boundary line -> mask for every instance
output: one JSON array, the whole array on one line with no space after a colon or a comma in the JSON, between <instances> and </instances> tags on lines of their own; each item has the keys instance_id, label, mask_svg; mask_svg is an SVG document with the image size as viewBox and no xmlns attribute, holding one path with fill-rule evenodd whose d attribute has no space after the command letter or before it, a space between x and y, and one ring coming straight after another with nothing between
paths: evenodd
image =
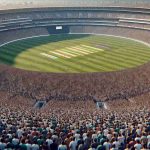
<instances>
[{"instance_id":1,"label":"boundary line","mask_svg":"<svg viewBox=\"0 0 150 150\"><path fill-rule=\"evenodd\" d=\"M85 35L83 34L96 35L102 35L112 37L116 37L124 39L128 39L133 41L141 43L149 47L150 47L150 44L146 42L136 39L127 37L120 36L109 34L105 34L91 33L86 32L88 33L80 33L76 32L78 33L68 33L71 34L81 34Z\"/></svg>"},{"instance_id":2,"label":"boundary line","mask_svg":"<svg viewBox=\"0 0 150 150\"><path fill-rule=\"evenodd\" d=\"M45 37L51 35L49 34L45 35L41 35L28 37L18 39L10 41L7 42L0 45L0 47L4 46L11 43L23 40L28 39L30 39L38 37Z\"/></svg>"},{"instance_id":3,"label":"boundary line","mask_svg":"<svg viewBox=\"0 0 150 150\"><path fill-rule=\"evenodd\" d=\"M88 33L77 33L79 32L74 33L71 32L67 34L84 34L97 35L101 35L113 37L118 37L119 38L131 40L145 45L149 47L150 47L150 44L146 42L136 39L127 37L119 36L119 35L105 34L92 33L86 32ZM46 34L42 35L38 35L32 36L27 37L14 40L6 42L0 45L0 48L8 44L19 41L23 40L30 39L38 37L43 37L50 36L50 34Z\"/></svg>"},{"instance_id":4,"label":"boundary line","mask_svg":"<svg viewBox=\"0 0 150 150\"><path fill-rule=\"evenodd\" d=\"M150 44L146 42L136 39L127 37L120 36L109 34L105 34L91 33L70 33L72 32L68 33L69 34L81 34L85 35L83 34L97 35L101 35L113 37L119 37L117 38L127 39L137 42L141 43L149 47L150 47ZM50 36L50 34L46 34L44 35L40 35L27 37L14 40L6 42L0 45L0 47L1 47L14 42L23 40L28 39L29 39L37 37L43 37Z\"/></svg>"}]
</instances>

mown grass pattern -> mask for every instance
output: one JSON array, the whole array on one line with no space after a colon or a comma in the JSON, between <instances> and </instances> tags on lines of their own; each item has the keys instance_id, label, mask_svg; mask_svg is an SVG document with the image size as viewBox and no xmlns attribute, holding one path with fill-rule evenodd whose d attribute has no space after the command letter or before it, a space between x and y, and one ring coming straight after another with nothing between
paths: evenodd
<instances>
[{"instance_id":1,"label":"mown grass pattern","mask_svg":"<svg viewBox=\"0 0 150 150\"><path fill-rule=\"evenodd\" d=\"M68 34L64 35L53 35L45 37L39 37L17 41L6 45L0 48L0 63L8 64L14 67L23 69L28 70L44 72L70 73L98 72L107 72L121 70L136 67L148 62L150 59L150 48L147 46L141 43L127 39L120 38L111 36L93 35L79 35ZM52 52L55 50L60 50L69 53L69 47L75 47L80 45L84 45L91 46L84 48L88 51L94 51L90 47L95 47L100 46L100 49L103 49L105 51L99 51L82 56L73 57L68 59L63 57L59 57ZM47 57L41 55L41 53L50 54L59 58L56 59L51 59ZM70 50L70 54L75 55L77 53Z\"/></svg>"}]
</instances>

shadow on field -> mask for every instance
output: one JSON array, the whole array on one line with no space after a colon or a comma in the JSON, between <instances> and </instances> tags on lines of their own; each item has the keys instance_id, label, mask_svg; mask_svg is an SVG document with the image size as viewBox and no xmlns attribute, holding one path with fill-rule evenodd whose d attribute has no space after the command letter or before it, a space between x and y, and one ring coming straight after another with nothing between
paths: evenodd
<instances>
[{"instance_id":1,"label":"shadow on field","mask_svg":"<svg viewBox=\"0 0 150 150\"><path fill-rule=\"evenodd\" d=\"M77 34L57 34L59 35L54 35L39 37L30 38L13 42L5 45L1 47L0 48L0 63L3 63L9 65L14 65L15 63L15 58L22 52L33 47L36 47L45 44L49 43L62 41L69 40L84 38L90 36L89 34L83 34L85 35Z\"/></svg>"}]
</instances>

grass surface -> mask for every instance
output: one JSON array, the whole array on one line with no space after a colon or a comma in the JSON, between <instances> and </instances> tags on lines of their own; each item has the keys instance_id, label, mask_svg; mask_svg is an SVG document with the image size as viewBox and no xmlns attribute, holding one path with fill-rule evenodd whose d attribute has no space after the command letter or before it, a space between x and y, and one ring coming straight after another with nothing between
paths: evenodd
<instances>
[{"instance_id":1,"label":"grass surface","mask_svg":"<svg viewBox=\"0 0 150 150\"><path fill-rule=\"evenodd\" d=\"M126 39L111 36L91 35L74 35L68 34L70 35L53 35L45 37L37 37L35 38L22 40L11 43L4 46L0 47L0 63L8 64L14 67L29 70L45 72L56 72L68 73L91 72L106 72L119 70L136 67L142 65L150 60L150 48L147 46L138 42Z\"/></svg>"}]
</instances>

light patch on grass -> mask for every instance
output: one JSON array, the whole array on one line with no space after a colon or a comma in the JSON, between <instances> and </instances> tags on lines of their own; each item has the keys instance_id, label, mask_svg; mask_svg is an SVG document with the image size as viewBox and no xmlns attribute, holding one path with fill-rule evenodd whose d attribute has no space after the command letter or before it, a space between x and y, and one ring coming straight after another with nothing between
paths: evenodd
<instances>
[{"instance_id":1,"label":"light patch on grass","mask_svg":"<svg viewBox=\"0 0 150 150\"><path fill-rule=\"evenodd\" d=\"M75 57L76 55L70 53L63 50L58 50L55 52L58 52L64 55L68 55L70 57Z\"/></svg>"},{"instance_id":2,"label":"light patch on grass","mask_svg":"<svg viewBox=\"0 0 150 150\"><path fill-rule=\"evenodd\" d=\"M89 49L79 46L77 46L73 48L80 50L81 50L86 53L93 53L98 52L94 50L94 51L88 48Z\"/></svg>"},{"instance_id":3,"label":"light patch on grass","mask_svg":"<svg viewBox=\"0 0 150 150\"><path fill-rule=\"evenodd\" d=\"M93 53L100 51L105 51L101 49L100 49L85 45L82 45L78 46L67 47L64 49L62 49L51 51L48 52L55 54L57 57L57 54L59 58L59 56L63 57L68 58L68 59L74 57L87 55Z\"/></svg>"},{"instance_id":4,"label":"light patch on grass","mask_svg":"<svg viewBox=\"0 0 150 150\"><path fill-rule=\"evenodd\" d=\"M44 53L39 53L42 55L48 57L52 59L57 59L57 57Z\"/></svg>"},{"instance_id":5,"label":"light patch on grass","mask_svg":"<svg viewBox=\"0 0 150 150\"><path fill-rule=\"evenodd\" d=\"M94 49L98 51L105 51L103 49L92 47L93 46L81 45L84 47L91 48L89 49Z\"/></svg>"},{"instance_id":6,"label":"light patch on grass","mask_svg":"<svg viewBox=\"0 0 150 150\"><path fill-rule=\"evenodd\" d=\"M73 51L79 52L77 53L83 53L81 54L87 55L91 53L89 52L87 52L83 51L81 47L75 47L74 46Z\"/></svg>"},{"instance_id":7,"label":"light patch on grass","mask_svg":"<svg viewBox=\"0 0 150 150\"><path fill-rule=\"evenodd\" d=\"M50 52L52 53L59 56L67 58L71 58L71 57L64 54L58 53L60 52L52 51Z\"/></svg>"}]
</instances>

